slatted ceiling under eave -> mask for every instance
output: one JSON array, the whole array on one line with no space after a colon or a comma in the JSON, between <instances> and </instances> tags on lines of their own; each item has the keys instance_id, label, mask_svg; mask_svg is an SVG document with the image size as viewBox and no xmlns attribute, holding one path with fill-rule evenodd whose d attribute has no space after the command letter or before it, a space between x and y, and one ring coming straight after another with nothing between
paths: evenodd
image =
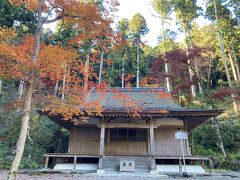
<instances>
[{"instance_id":1,"label":"slatted ceiling under eave","mask_svg":"<svg viewBox=\"0 0 240 180\"><path fill-rule=\"evenodd\" d=\"M61 126L62 127L66 128L66 129L70 130L73 125L74 125L73 122L68 121L64 120L60 117L56 117L50 116L49 118L57 124Z\"/></svg>"},{"instance_id":2,"label":"slatted ceiling under eave","mask_svg":"<svg viewBox=\"0 0 240 180\"><path fill-rule=\"evenodd\" d=\"M186 122L187 130L190 131L192 130L201 124L205 122L211 118L212 117L206 116L202 116L204 117L191 117L191 119L187 118L184 118L185 124Z\"/></svg>"},{"instance_id":3,"label":"slatted ceiling under eave","mask_svg":"<svg viewBox=\"0 0 240 180\"><path fill-rule=\"evenodd\" d=\"M70 130L73 125L73 122L65 120L63 120L63 117L59 115L49 115L49 112L37 112L40 114L45 116L49 118L56 123L61 126L69 130Z\"/></svg>"}]
</instances>

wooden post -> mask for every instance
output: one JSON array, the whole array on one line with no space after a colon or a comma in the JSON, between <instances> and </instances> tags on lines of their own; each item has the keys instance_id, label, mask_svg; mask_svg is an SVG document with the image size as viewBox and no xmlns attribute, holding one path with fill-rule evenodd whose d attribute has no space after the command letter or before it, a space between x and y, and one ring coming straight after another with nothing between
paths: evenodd
<instances>
[{"instance_id":1,"label":"wooden post","mask_svg":"<svg viewBox=\"0 0 240 180\"><path fill-rule=\"evenodd\" d=\"M150 127L149 125L150 129L150 149L151 163L151 170L155 170L156 169L155 156L155 152L154 137L154 132L153 123L154 122L150 121Z\"/></svg>"},{"instance_id":2,"label":"wooden post","mask_svg":"<svg viewBox=\"0 0 240 180\"><path fill-rule=\"evenodd\" d=\"M99 169L102 169L103 163L102 164L102 159L104 155L104 146L105 132L105 124L102 124L101 126L100 139L99 156L100 154L99 162L98 167L99 165Z\"/></svg>"},{"instance_id":3,"label":"wooden post","mask_svg":"<svg viewBox=\"0 0 240 180\"><path fill-rule=\"evenodd\" d=\"M108 132L107 140L108 154L112 153L111 152L110 138L110 129L109 127L107 132Z\"/></svg>"},{"instance_id":4,"label":"wooden post","mask_svg":"<svg viewBox=\"0 0 240 180\"><path fill-rule=\"evenodd\" d=\"M46 155L44 168L47 169L48 167L49 161L49 157L50 156Z\"/></svg>"},{"instance_id":5,"label":"wooden post","mask_svg":"<svg viewBox=\"0 0 240 180\"><path fill-rule=\"evenodd\" d=\"M78 156L74 155L74 159L73 170L76 170L77 161L77 157Z\"/></svg>"},{"instance_id":6,"label":"wooden post","mask_svg":"<svg viewBox=\"0 0 240 180\"><path fill-rule=\"evenodd\" d=\"M179 173L182 173L183 172L182 165L182 160L179 156Z\"/></svg>"},{"instance_id":7,"label":"wooden post","mask_svg":"<svg viewBox=\"0 0 240 180\"><path fill-rule=\"evenodd\" d=\"M151 151L150 142L150 132L148 128L147 130L147 149L148 155L151 155Z\"/></svg>"}]
</instances>

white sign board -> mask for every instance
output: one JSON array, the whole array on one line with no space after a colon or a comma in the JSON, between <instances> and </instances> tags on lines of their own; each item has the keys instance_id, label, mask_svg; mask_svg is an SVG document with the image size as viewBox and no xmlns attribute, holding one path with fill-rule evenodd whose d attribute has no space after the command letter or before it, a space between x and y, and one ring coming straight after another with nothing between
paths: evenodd
<instances>
[{"instance_id":1,"label":"white sign board","mask_svg":"<svg viewBox=\"0 0 240 180\"><path fill-rule=\"evenodd\" d=\"M177 131L175 134L175 139L179 140L183 139L187 139L187 133L182 131Z\"/></svg>"},{"instance_id":2,"label":"white sign board","mask_svg":"<svg viewBox=\"0 0 240 180\"><path fill-rule=\"evenodd\" d=\"M186 174L187 173L186 170L186 165L184 151L184 149L183 140L184 142L186 138L187 140L187 133L183 131L177 131L175 134L175 139L180 140L181 140L181 146L183 159L184 169L184 171L181 170L183 169L179 170L184 174L185 173Z\"/></svg>"}]
</instances>

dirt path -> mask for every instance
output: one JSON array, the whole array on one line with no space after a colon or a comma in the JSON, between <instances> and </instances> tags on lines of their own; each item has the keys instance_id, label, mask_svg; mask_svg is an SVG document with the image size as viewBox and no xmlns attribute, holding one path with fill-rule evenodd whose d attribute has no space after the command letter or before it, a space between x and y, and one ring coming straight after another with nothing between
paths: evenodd
<instances>
[{"instance_id":1,"label":"dirt path","mask_svg":"<svg viewBox=\"0 0 240 180\"><path fill-rule=\"evenodd\" d=\"M20 174L17 176L17 180L150 180L148 179L155 180L163 179L172 180L176 179L203 180L240 180L240 172L225 172L220 174L216 174L212 176L207 176L191 177L187 178L177 177L170 177L158 175L140 174L107 174L101 175L93 173L85 174L35 174L31 175L27 174ZM6 180L7 178L7 171L1 171L0 169L0 180Z\"/></svg>"}]
</instances>

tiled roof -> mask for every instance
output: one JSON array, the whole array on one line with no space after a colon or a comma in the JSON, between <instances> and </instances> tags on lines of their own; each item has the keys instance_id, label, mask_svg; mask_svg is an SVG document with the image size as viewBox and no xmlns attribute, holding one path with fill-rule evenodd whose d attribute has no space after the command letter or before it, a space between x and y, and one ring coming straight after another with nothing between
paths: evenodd
<instances>
[{"instance_id":1,"label":"tiled roof","mask_svg":"<svg viewBox=\"0 0 240 180\"><path fill-rule=\"evenodd\" d=\"M106 110L119 110L128 108L131 109L135 108L143 110L154 110L152 109L159 110L182 110L186 109L182 107L174 100L169 92L167 92L165 88L106 88L108 89L103 89L99 90L93 89L89 94L86 101L90 103L96 101L101 104L102 108Z\"/></svg>"}]
</instances>

